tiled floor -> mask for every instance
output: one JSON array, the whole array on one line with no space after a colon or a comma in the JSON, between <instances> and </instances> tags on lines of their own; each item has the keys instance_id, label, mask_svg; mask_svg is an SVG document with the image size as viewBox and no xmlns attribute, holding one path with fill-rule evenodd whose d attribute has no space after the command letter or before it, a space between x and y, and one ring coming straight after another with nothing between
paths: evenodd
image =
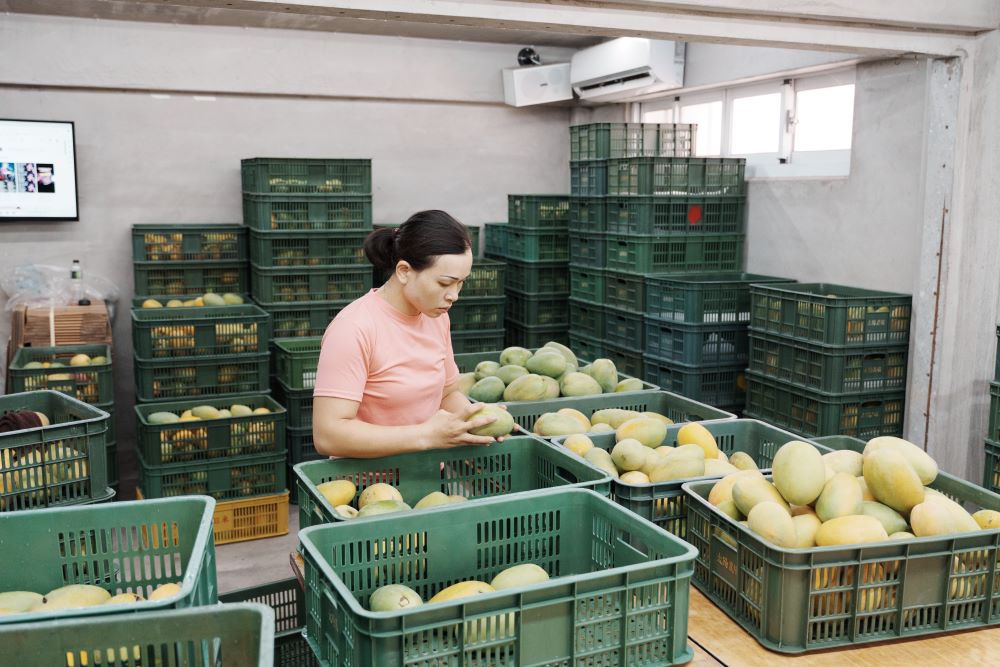
<instances>
[{"instance_id":1,"label":"tiled floor","mask_svg":"<svg viewBox=\"0 0 1000 667\"><path fill-rule=\"evenodd\" d=\"M298 506L289 504L289 533L284 536L216 546L216 555L218 584L220 593L290 578L294 574L289 563L289 555L298 548Z\"/></svg>"}]
</instances>

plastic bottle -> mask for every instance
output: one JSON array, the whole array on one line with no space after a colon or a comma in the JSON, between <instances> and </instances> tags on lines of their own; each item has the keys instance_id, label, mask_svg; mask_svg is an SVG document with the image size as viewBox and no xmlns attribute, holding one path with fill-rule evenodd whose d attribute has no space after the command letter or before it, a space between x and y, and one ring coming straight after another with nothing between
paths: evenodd
<instances>
[{"instance_id":1,"label":"plastic bottle","mask_svg":"<svg viewBox=\"0 0 1000 667\"><path fill-rule=\"evenodd\" d=\"M71 275L71 305L78 305L83 296L82 271L79 259L72 260Z\"/></svg>"}]
</instances>

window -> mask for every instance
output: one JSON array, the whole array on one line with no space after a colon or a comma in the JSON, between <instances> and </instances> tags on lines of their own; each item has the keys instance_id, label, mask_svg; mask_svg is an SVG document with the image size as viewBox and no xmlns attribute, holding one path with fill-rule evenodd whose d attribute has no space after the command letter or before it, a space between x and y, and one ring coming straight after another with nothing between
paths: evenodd
<instances>
[{"instance_id":1,"label":"window","mask_svg":"<svg viewBox=\"0 0 1000 667\"><path fill-rule=\"evenodd\" d=\"M789 80L780 80L689 94L642 103L643 122L669 122L694 123L698 124L696 154L703 156L719 155L745 157L747 161L747 176L755 177L845 176L849 173L854 101L854 69Z\"/></svg>"}]
</instances>

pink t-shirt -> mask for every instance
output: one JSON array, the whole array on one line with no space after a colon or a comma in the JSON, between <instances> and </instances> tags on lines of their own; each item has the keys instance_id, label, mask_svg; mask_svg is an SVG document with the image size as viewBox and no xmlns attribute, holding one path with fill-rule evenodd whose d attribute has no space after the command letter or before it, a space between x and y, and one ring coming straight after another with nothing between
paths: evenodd
<instances>
[{"instance_id":1,"label":"pink t-shirt","mask_svg":"<svg viewBox=\"0 0 1000 667\"><path fill-rule=\"evenodd\" d=\"M360 402L357 417L364 422L390 426L423 423L440 408L445 386L458 380L458 370L454 360L450 334L450 322L447 312L436 319L420 314L409 316L395 309L374 289L343 309L328 326L323 337L313 396L341 398Z\"/></svg>"}]
</instances>

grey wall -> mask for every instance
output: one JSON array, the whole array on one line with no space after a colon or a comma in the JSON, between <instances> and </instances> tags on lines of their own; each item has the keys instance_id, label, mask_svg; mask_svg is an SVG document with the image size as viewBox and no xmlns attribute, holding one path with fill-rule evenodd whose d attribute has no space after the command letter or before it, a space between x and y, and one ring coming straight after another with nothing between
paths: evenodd
<instances>
[{"instance_id":1,"label":"grey wall","mask_svg":"<svg viewBox=\"0 0 1000 667\"><path fill-rule=\"evenodd\" d=\"M827 282L914 293L921 241L923 126L926 62L905 60L858 65L857 72L851 172L847 178L806 180L802 179L750 181L748 192L748 222L747 267L752 272L791 277L803 282Z\"/></svg>"},{"instance_id":2,"label":"grey wall","mask_svg":"<svg viewBox=\"0 0 1000 667\"><path fill-rule=\"evenodd\" d=\"M855 58L854 54L830 52L818 52L789 49L743 46L722 44L689 42L687 46L684 82L686 88L732 82L742 79L785 71L846 61Z\"/></svg>"},{"instance_id":3,"label":"grey wall","mask_svg":"<svg viewBox=\"0 0 1000 667\"><path fill-rule=\"evenodd\" d=\"M124 449L132 433L132 355L128 307L132 294L130 226L135 223L232 223L242 221L239 160L255 156L363 157L373 159L374 221L400 221L420 208L444 208L469 225L506 220L507 193L568 192L568 107L504 107L500 68L512 65L516 51L509 46L313 33L7 16L0 25L5 51L43 54L35 67L4 73L0 90L0 109L4 117L73 120L76 124L81 221L68 223L0 223L0 267L37 262L66 266L79 257L85 274L101 274L121 286L122 302L114 329L119 440ZM9 339L9 317L0 317L0 346Z\"/></svg>"}]
</instances>

